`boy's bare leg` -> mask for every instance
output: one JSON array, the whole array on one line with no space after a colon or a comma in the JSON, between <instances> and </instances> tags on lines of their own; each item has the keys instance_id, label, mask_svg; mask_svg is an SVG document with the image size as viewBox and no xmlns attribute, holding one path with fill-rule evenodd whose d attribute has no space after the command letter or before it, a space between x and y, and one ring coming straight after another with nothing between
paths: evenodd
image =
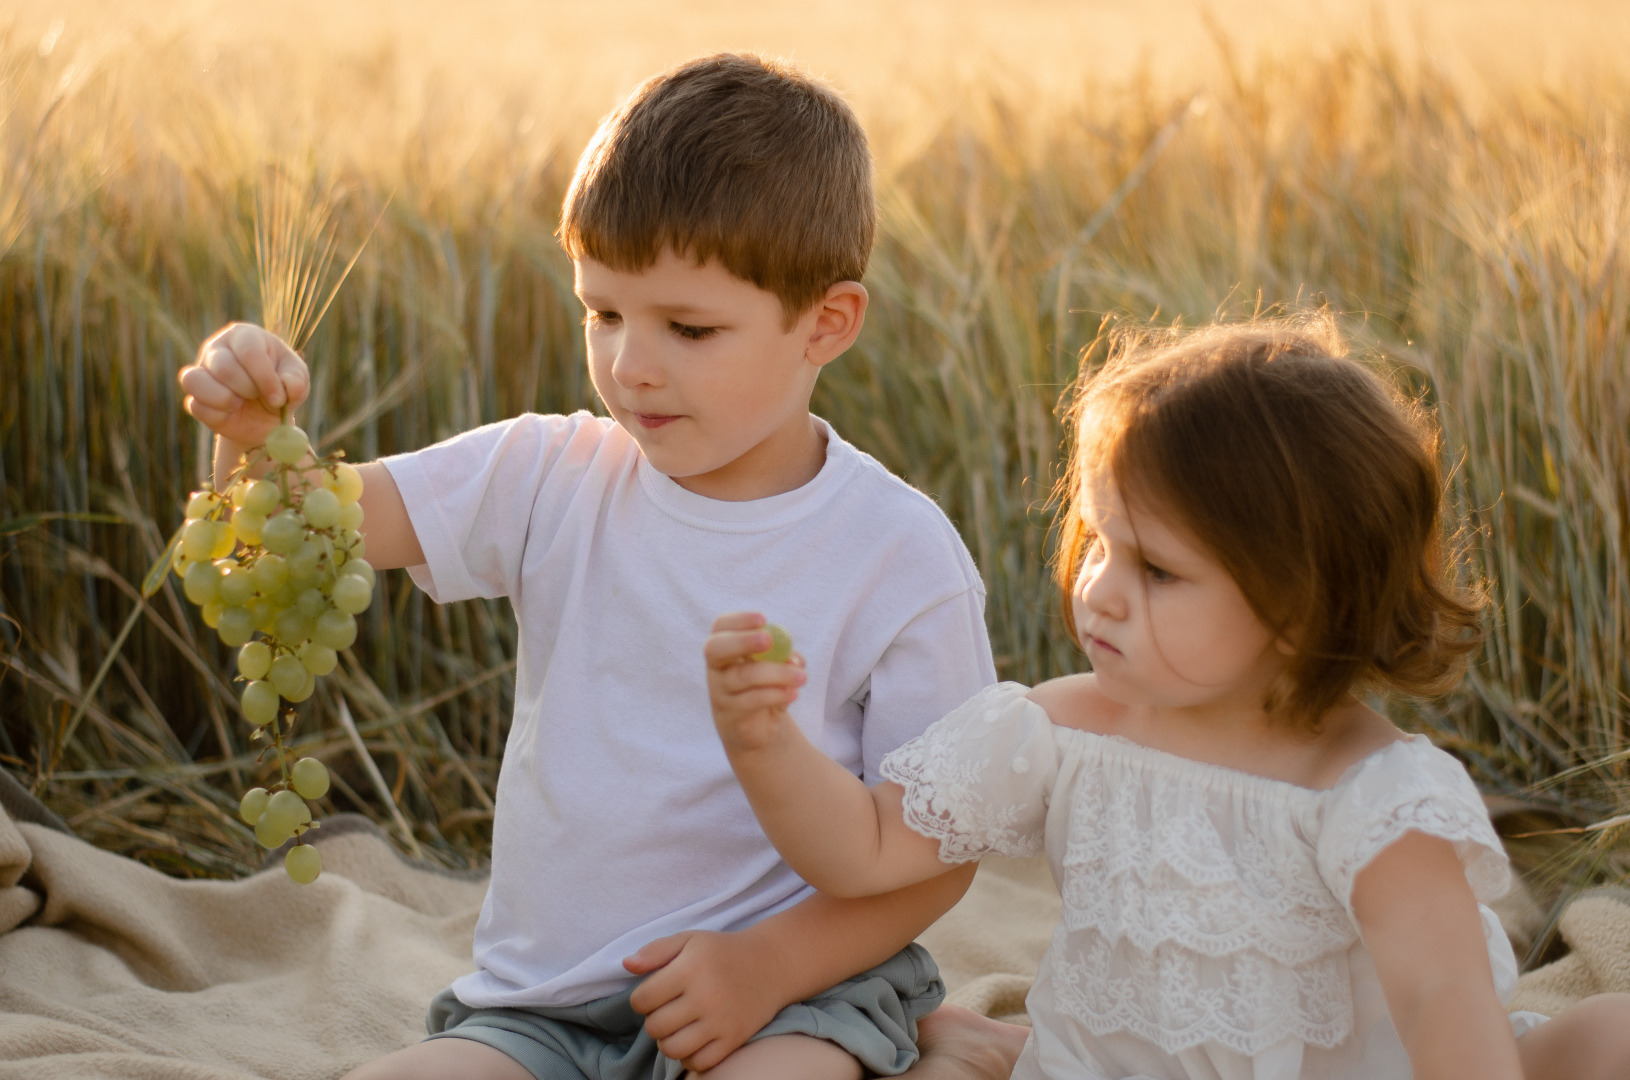
<instances>
[{"instance_id":1,"label":"boy's bare leg","mask_svg":"<svg viewBox=\"0 0 1630 1080\"><path fill-rule=\"evenodd\" d=\"M1630 993L1598 994L1585 999L1520 1037L1517 1044L1525 1078L1529 1080L1619 1080L1630 1075Z\"/></svg>"},{"instance_id":2,"label":"boy's bare leg","mask_svg":"<svg viewBox=\"0 0 1630 1080\"><path fill-rule=\"evenodd\" d=\"M466 1038L448 1037L422 1042L364 1064L344 1076L341 1080L533 1080L531 1073L512 1058L491 1046Z\"/></svg>"},{"instance_id":3,"label":"boy's bare leg","mask_svg":"<svg viewBox=\"0 0 1630 1080\"><path fill-rule=\"evenodd\" d=\"M918 1021L918 1045L922 1055L918 1063L900 1076L898 1080L1007 1080L1030 1033L1029 1027L1001 1022L962 1007L945 1005Z\"/></svg>"},{"instance_id":4,"label":"boy's bare leg","mask_svg":"<svg viewBox=\"0 0 1630 1080\"><path fill-rule=\"evenodd\" d=\"M859 1061L833 1042L806 1035L778 1035L745 1044L709 1071L686 1073L687 1080L761 1080L771 1077L781 1080L861 1080L862 1070Z\"/></svg>"}]
</instances>

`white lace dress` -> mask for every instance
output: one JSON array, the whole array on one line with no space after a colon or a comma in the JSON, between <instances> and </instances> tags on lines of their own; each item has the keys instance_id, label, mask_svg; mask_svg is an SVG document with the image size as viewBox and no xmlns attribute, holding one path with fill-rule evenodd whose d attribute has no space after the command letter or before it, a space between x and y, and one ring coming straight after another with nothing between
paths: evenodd
<instances>
[{"instance_id":1,"label":"white lace dress","mask_svg":"<svg viewBox=\"0 0 1630 1080\"><path fill-rule=\"evenodd\" d=\"M1012 1077L1026 1080L1409 1080L1411 1068L1388 1015L1374 967L1350 912L1353 878L1379 851L1411 829L1453 841L1479 902L1497 899L1510 883L1507 860L1472 781L1458 762L1419 735L1390 745L1353 766L1332 789L1315 790L1190 760L1114 737L1055 726L1020 684L1004 683L987 689L883 760L882 774L905 788L905 820L916 832L939 841L941 860L961 863L987 854L1048 855L1064 911L1026 1003L1034 1029ZM1491 911L1482 907L1484 929L1500 999L1507 999L1518 975L1511 947ZM1518 1012L1512 1024L1519 1034L1545 1018Z\"/></svg>"}]
</instances>

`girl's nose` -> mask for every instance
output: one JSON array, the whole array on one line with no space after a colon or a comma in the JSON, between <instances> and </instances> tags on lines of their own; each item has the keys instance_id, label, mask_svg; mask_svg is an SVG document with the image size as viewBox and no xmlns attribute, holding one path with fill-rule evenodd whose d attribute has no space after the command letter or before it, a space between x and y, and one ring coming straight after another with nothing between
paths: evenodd
<instances>
[{"instance_id":1,"label":"girl's nose","mask_svg":"<svg viewBox=\"0 0 1630 1080\"><path fill-rule=\"evenodd\" d=\"M1100 557L1095 561L1084 563L1078 590L1082 605L1086 610L1100 617L1116 620L1125 618L1128 608L1122 574Z\"/></svg>"}]
</instances>

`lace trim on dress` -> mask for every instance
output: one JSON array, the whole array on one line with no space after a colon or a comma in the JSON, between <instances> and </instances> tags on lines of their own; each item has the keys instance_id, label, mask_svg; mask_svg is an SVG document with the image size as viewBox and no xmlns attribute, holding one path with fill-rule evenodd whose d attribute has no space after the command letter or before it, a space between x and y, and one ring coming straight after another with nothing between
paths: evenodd
<instances>
[{"instance_id":1,"label":"lace trim on dress","mask_svg":"<svg viewBox=\"0 0 1630 1080\"><path fill-rule=\"evenodd\" d=\"M1083 762L1073 784L1070 819L1087 827L1071 828L1063 859L1064 920L1069 929L1095 929L1113 941L1124 937L1145 952L1172 941L1209 957L1226 956L1251 947L1282 964L1296 965L1351 946L1357 935L1308 856L1307 842L1294 834L1286 801L1313 802L1318 793L1244 783L1240 791L1204 787L1145 754L1129 754L1112 745Z\"/></svg>"},{"instance_id":2,"label":"lace trim on dress","mask_svg":"<svg viewBox=\"0 0 1630 1080\"><path fill-rule=\"evenodd\" d=\"M1328 1049L1341 1043L1352 1032L1353 1014L1350 976L1345 953L1332 954L1293 969L1251 950L1221 959L1205 958L1179 945L1162 946L1149 954L1093 934L1088 942L1053 965L1054 996L1060 1010L1099 1036L1126 1031L1172 1054L1211 1041L1243 1055L1253 1056L1288 1038Z\"/></svg>"},{"instance_id":3,"label":"lace trim on dress","mask_svg":"<svg viewBox=\"0 0 1630 1080\"><path fill-rule=\"evenodd\" d=\"M992 765L989 755L969 759L963 733L1021 717L1029 703L1023 685L1003 683L986 689L950 715L932 725L927 733L890 753L881 764L881 776L904 787L903 819L918 834L939 841L939 859L947 863L963 863L994 852L1023 857L1043 854L1041 815L1008 799L988 799L985 782ZM1041 722L1050 728L1043 712Z\"/></svg>"}]
</instances>

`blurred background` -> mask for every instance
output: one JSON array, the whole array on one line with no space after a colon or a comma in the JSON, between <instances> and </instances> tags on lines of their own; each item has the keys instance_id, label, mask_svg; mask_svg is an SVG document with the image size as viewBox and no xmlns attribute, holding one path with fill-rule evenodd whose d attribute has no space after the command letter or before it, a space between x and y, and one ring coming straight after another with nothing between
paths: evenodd
<instances>
[{"instance_id":1,"label":"blurred background","mask_svg":"<svg viewBox=\"0 0 1630 1080\"><path fill-rule=\"evenodd\" d=\"M1324 306L1339 314L1357 352L1437 408L1469 570L1493 595L1485 645L1461 690L1440 702L1388 702L1392 715L1462 756L1491 797L1545 913L1581 883L1620 879L1630 676L1630 156L1630 8L1619 2L1099 2L916 0L810 3L548 2L144 3L15 0L0 9L0 749L0 762L89 839L179 875L233 876L259 867L261 854L234 809L264 768L237 713L229 655L171 582L142 605L139 588L208 468L208 440L181 409L174 374L215 327L264 310L253 240L256 208L281 199L310 238L332 237L335 263L311 288L339 290L305 349L316 379L306 428L361 461L523 411L591 407L569 266L552 237L564 184L593 124L645 76L707 51L748 50L792 59L844 91L869 127L878 167L880 238L866 282L874 301L861 343L822 380L815 406L852 440L939 500L962 531L989 585L988 620L1003 677L1033 682L1080 666L1058 625L1046 567L1059 400L1107 317L1191 323ZM397 573L384 574L358 644L303 708L297 740L336 774L329 809L369 814L411 851L454 867L486 857L496 774L510 706L514 626L503 604L434 606Z\"/></svg>"}]
</instances>

